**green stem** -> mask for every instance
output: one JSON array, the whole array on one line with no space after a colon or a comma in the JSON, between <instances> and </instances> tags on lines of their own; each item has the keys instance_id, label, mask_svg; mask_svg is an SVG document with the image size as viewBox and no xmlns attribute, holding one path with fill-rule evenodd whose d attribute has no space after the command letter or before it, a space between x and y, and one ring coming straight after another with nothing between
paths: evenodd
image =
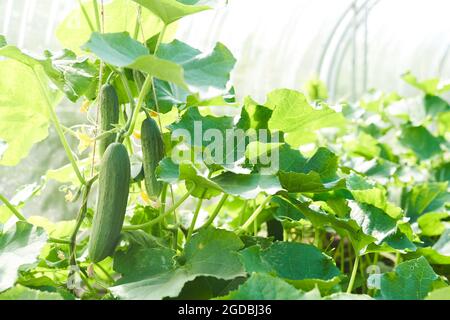
<instances>
[{"instance_id":1,"label":"green stem","mask_svg":"<svg viewBox=\"0 0 450 320\"><path fill-rule=\"evenodd\" d=\"M395 262L395 266L396 266L401 263L401 255L398 251L396 254Z\"/></svg>"},{"instance_id":2,"label":"green stem","mask_svg":"<svg viewBox=\"0 0 450 320\"><path fill-rule=\"evenodd\" d=\"M186 243L188 243L190 240L194 231L195 225L198 218L199 213L203 202L203 199L207 191L207 189L205 189L202 193L201 198L198 200L197 205L195 209L193 219L192 219L190 227L189 227L186 239Z\"/></svg>"},{"instance_id":3,"label":"green stem","mask_svg":"<svg viewBox=\"0 0 450 320\"><path fill-rule=\"evenodd\" d=\"M133 111L132 115L126 125L124 129L125 131L120 134L121 137L127 137L131 135L133 133L139 113L144 103L145 98L150 90L151 88L152 82L152 78L151 76L147 76L145 80L142 88L139 94L138 99L136 106Z\"/></svg>"},{"instance_id":4,"label":"green stem","mask_svg":"<svg viewBox=\"0 0 450 320\"><path fill-rule=\"evenodd\" d=\"M377 265L378 263L379 255L380 254L376 252L374 255L373 264L373 265Z\"/></svg>"},{"instance_id":5,"label":"green stem","mask_svg":"<svg viewBox=\"0 0 450 320\"><path fill-rule=\"evenodd\" d=\"M363 278L364 280L362 284L363 293L367 291L366 284L365 278L366 279L364 268L364 261L361 261L359 264L359 269L362 280Z\"/></svg>"},{"instance_id":6,"label":"green stem","mask_svg":"<svg viewBox=\"0 0 450 320\"><path fill-rule=\"evenodd\" d=\"M165 211L165 205L167 194L167 184L164 184L162 190L161 194L160 213L158 214L163 215ZM162 226L166 226L166 222L164 218L158 225L159 225L159 231L161 235L162 230Z\"/></svg>"},{"instance_id":7,"label":"green stem","mask_svg":"<svg viewBox=\"0 0 450 320\"><path fill-rule=\"evenodd\" d=\"M99 1L95 0L93 2L95 17L97 29L98 32L101 32L101 25L99 11L98 2Z\"/></svg>"},{"instance_id":8,"label":"green stem","mask_svg":"<svg viewBox=\"0 0 450 320\"><path fill-rule=\"evenodd\" d=\"M272 196L268 196L260 205L252 214L249 218L237 231L237 233L238 235L245 231L251 224L252 222L256 220L258 216L262 211L265 207L267 203L269 203L272 198Z\"/></svg>"},{"instance_id":9,"label":"green stem","mask_svg":"<svg viewBox=\"0 0 450 320\"><path fill-rule=\"evenodd\" d=\"M248 200L245 200L244 203L244 205L240 213L239 220L239 225L242 226L244 222L244 219L248 204Z\"/></svg>"},{"instance_id":10,"label":"green stem","mask_svg":"<svg viewBox=\"0 0 450 320\"><path fill-rule=\"evenodd\" d=\"M176 230L174 230L174 235L173 233L174 240L173 247L175 251L177 250L178 246L178 232L179 228L176 228ZM175 203L174 196L172 185L169 185L171 197L172 203ZM173 214L174 224L176 225L178 224L176 210L173 210Z\"/></svg>"},{"instance_id":11,"label":"green stem","mask_svg":"<svg viewBox=\"0 0 450 320\"><path fill-rule=\"evenodd\" d=\"M153 76L147 75L138 97L138 100L135 108L133 111L132 116L127 124L125 128L125 132L119 135L125 137L132 135L131 134L133 133L136 123L139 114L142 108L145 99L152 86L153 82ZM159 35L155 49L154 56L157 52L164 36L167 26L164 25Z\"/></svg>"},{"instance_id":12,"label":"green stem","mask_svg":"<svg viewBox=\"0 0 450 320\"><path fill-rule=\"evenodd\" d=\"M95 30L94 26L90 18L88 13L87 13L86 9L82 3L81 0L78 0L79 5L83 15L89 27L91 32L94 32Z\"/></svg>"},{"instance_id":13,"label":"green stem","mask_svg":"<svg viewBox=\"0 0 450 320\"><path fill-rule=\"evenodd\" d=\"M359 260L359 256L357 253L356 256L353 266L353 268L350 280L346 293L350 293L349 294L352 292L356 277L356 276L358 269Z\"/></svg>"},{"instance_id":14,"label":"green stem","mask_svg":"<svg viewBox=\"0 0 450 320\"><path fill-rule=\"evenodd\" d=\"M63 244L70 245L71 243L71 241L70 240L66 240L57 238L50 237L48 240L49 242L59 244Z\"/></svg>"},{"instance_id":15,"label":"green stem","mask_svg":"<svg viewBox=\"0 0 450 320\"><path fill-rule=\"evenodd\" d=\"M176 210L192 193L195 189L195 184L191 189L170 208L163 214L154 219L143 224L136 225L132 225L124 226L123 229L124 231L135 230L145 229L146 228L152 226L162 220Z\"/></svg>"},{"instance_id":16,"label":"green stem","mask_svg":"<svg viewBox=\"0 0 450 320\"><path fill-rule=\"evenodd\" d=\"M133 95L131 90L129 86L128 80L125 75L123 70L122 70L118 72L122 83L124 87L129 100L130 100L130 104L133 110L135 107L135 103Z\"/></svg>"},{"instance_id":17,"label":"green stem","mask_svg":"<svg viewBox=\"0 0 450 320\"><path fill-rule=\"evenodd\" d=\"M320 248L321 246L321 242L320 235L321 237L320 231L317 227L314 232L314 246L317 246L315 247Z\"/></svg>"},{"instance_id":18,"label":"green stem","mask_svg":"<svg viewBox=\"0 0 450 320\"><path fill-rule=\"evenodd\" d=\"M138 3L137 6L136 10L137 10L136 16L136 20L134 32L134 36L133 36L137 41L139 34L139 32L141 28L141 22L140 24L141 18L141 13L142 9L140 5Z\"/></svg>"},{"instance_id":19,"label":"green stem","mask_svg":"<svg viewBox=\"0 0 450 320\"><path fill-rule=\"evenodd\" d=\"M214 211L210 216L208 219L201 228L202 229L204 229L210 226L213 222L217 216L220 212L221 209L229 196L228 194L224 194L221 198Z\"/></svg>"},{"instance_id":20,"label":"green stem","mask_svg":"<svg viewBox=\"0 0 450 320\"><path fill-rule=\"evenodd\" d=\"M71 267L77 266L76 255L76 250L77 234L86 215L87 211L88 197L93 183L94 183L98 176L95 176L87 182L84 188L83 194L82 203L77 216L76 224L73 231L70 239L69 252L69 258ZM75 270L72 267L71 270Z\"/></svg>"},{"instance_id":21,"label":"green stem","mask_svg":"<svg viewBox=\"0 0 450 320\"><path fill-rule=\"evenodd\" d=\"M91 286L87 277L81 272L78 274L80 274L80 278L81 278L84 284L85 284L89 291L95 294L97 294L97 291Z\"/></svg>"},{"instance_id":22,"label":"green stem","mask_svg":"<svg viewBox=\"0 0 450 320\"><path fill-rule=\"evenodd\" d=\"M41 66L33 68L33 70L39 83L42 94L45 96L47 107L50 117L54 125L58 135L61 143L72 166L75 172L75 173L81 184L85 185L86 182L78 167L77 162L69 145L66 139L62 128L58 118L54 109L50 101L50 97L48 95L46 88L42 67Z\"/></svg>"},{"instance_id":23,"label":"green stem","mask_svg":"<svg viewBox=\"0 0 450 320\"><path fill-rule=\"evenodd\" d=\"M26 218L16 209L14 205L11 204L7 198L0 194L0 201L3 202L6 206L17 218L18 219L22 221L26 221Z\"/></svg>"}]
</instances>

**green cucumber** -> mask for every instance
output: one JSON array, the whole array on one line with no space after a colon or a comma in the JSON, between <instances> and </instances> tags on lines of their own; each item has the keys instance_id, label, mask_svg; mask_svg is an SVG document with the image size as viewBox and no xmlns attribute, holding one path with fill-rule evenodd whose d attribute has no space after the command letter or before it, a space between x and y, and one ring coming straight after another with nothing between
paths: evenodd
<instances>
[{"instance_id":1,"label":"green cucumber","mask_svg":"<svg viewBox=\"0 0 450 320\"><path fill-rule=\"evenodd\" d=\"M162 190L162 182L158 181L156 177L155 171L159 163L164 158L164 145L160 131L156 122L152 118L148 118L143 121L141 128L141 139L143 159L144 179L147 194L151 197L158 197Z\"/></svg>"},{"instance_id":2,"label":"green cucumber","mask_svg":"<svg viewBox=\"0 0 450 320\"><path fill-rule=\"evenodd\" d=\"M99 187L97 205L97 209L94 216L89 244L89 256L92 262L98 262L113 254L116 247L119 241L126 211L129 192L130 176L130 160L125 146L119 143L112 143L106 150L103 156L99 176Z\"/></svg>"},{"instance_id":3,"label":"green cucumber","mask_svg":"<svg viewBox=\"0 0 450 320\"><path fill-rule=\"evenodd\" d=\"M120 113L118 97L116 91L113 86L109 84L104 84L101 89L99 106L100 110L100 134L102 134L113 129L114 125L118 124L119 120L119 113ZM100 155L103 155L108 146L116 140L116 134L112 133L100 139L99 144L99 149Z\"/></svg>"}]
</instances>

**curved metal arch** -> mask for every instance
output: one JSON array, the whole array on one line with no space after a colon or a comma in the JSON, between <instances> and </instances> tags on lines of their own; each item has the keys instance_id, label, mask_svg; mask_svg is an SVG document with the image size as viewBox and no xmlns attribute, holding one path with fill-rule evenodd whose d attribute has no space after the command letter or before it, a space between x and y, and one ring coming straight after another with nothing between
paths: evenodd
<instances>
[{"instance_id":1,"label":"curved metal arch","mask_svg":"<svg viewBox=\"0 0 450 320\"><path fill-rule=\"evenodd\" d=\"M317 68L317 74L319 75L321 74L325 59L330 46L336 32L339 28L353 7L353 3L351 5L347 7L338 19L336 23L332 29L325 43L325 47L322 52Z\"/></svg>"},{"instance_id":2,"label":"curved metal arch","mask_svg":"<svg viewBox=\"0 0 450 320\"><path fill-rule=\"evenodd\" d=\"M349 21L343 32L340 36L341 40L345 36L344 34L348 32L349 28L352 24L352 20L350 14L353 15L355 3L354 1L352 4L347 7L337 21L330 33L329 37L328 37L321 55L317 68L317 73L320 77L322 76L326 58L330 53L329 51L332 50L331 45L334 39L339 36L337 32L344 24L345 20L349 20ZM367 5L371 0L367 0L355 9L358 15L363 9L364 10ZM378 3L379 0L375 1ZM330 61L334 61L333 59Z\"/></svg>"},{"instance_id":3,"label":"curved metal arch","mask_svg":"<svg viewBox=\"0 0 450 320\"><path fill-rule=\"evenodd\" d=\"M368 5L369 0L364 3L369 6L365 7L361 7L356 11L357 15L357 20L356 27L353 23L353 19L347 26L345 32L341 36L338 41L341 45L334 50L332 61L338 61L333 66L327 76L327 85L330 91L330 96L333 97L336 86L336 80L333 84L333 78L338 80L338 75L339 75L345 54L348 50L351 43L351 34L349 34L352 27L359 28L365 20L366 16L379 4L380 0L375 0L372 4ZM363 9L367 10L361 18L360 15ZM344 44L344 50L339 50L342 48L342 44Z\"/></svg>"},{"instance_id":4,"label":"curved metal arch","mask_svg":"<svg viewBox=\"0 0 450 320\"><path fill-rule=\"evenodd\" d=\"M439 67L438 73L439 71L440 76L442 76L442 73L446 65L446 63L449 57L450 53L450 44L449 44L440 61L438 69Z\"/></svg>"}]
</instances>

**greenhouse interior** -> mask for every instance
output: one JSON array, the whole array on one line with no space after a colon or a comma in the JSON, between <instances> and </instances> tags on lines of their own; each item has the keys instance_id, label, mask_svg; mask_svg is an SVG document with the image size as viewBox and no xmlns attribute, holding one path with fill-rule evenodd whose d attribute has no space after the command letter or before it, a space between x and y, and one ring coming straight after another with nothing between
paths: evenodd
<instances>
[{"instance_id":1,"label":"greenhouse interior","mask_svg":"<svg viewBox=\"0 0 450 320\"><path fill-rule=\"evenodd\" d=\"M219 300L225 307L229 300L259 300L255 305L243 304L230 315L274 316L280 312L262 300L450 300L450 2L446 0L21 0L0 0L0 300ZM183 309L173 308L173 314L204 314L187 306Z\"/></svg>"}]
</instances>

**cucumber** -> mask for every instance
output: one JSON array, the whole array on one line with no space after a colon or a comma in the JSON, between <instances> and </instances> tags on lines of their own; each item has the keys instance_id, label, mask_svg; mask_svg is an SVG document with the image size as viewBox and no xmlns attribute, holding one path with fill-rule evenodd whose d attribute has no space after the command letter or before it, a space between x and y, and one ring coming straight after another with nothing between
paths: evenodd
<instances>
[{"instance_id":1,"label":"cucumber","mask_svg":"<svg viewBox=\"0 0 450 320\"><path fill-rule=\"evenodd\" d=\"M103 156L99 176L99 187L97 205L97 209L94 216L89 244L89 256L92 262L98 262L113 254L118 243L125 216L129 192L130 176L130 160L126 149L121 143L112 143L106 150Z\"/></svg>"},{"instance_id":2,"label":"cucumber","mask_svg":"<svg viewBox=\"0 0 450 320\"><path fill-rule=\"evenodd\" d=\"M120 113L118 97L116 91L113 86L109 84L102 85L99 104L100 112L100 135L114 128L114 125L118 124L119 120L119 113ZM112 133L100 139L99 144L99 149L100 155L103 155L108 146L115 141L117 135Z\"/></svg>"},{"instance_id":3,"label":"cucumber","mask_svg":"<svg viewBox=\"0 0 450 320\"><path fill-rule=\"evenodd\" d=\"M141 139L143 159L144 179L147 194L151 197L158 197L162 190L162 182L158 181L155 174L155 171L159 163L164 158L164 145L161 134L156 122L152 118L148 118L143 121L141 128Z\"/></svg>"},{"instance_id":4,"label":"cucumber","mask_svg":"<svg viewBox=\"0 0 450 320\"><path fill-rule=\"evenodd\" d=\"M277 241L283 241L283 235L284 231L282 223L280 221L273 219L266 221L268 237L274 237L274 240Z\"/></svg>"}]
</instances>

